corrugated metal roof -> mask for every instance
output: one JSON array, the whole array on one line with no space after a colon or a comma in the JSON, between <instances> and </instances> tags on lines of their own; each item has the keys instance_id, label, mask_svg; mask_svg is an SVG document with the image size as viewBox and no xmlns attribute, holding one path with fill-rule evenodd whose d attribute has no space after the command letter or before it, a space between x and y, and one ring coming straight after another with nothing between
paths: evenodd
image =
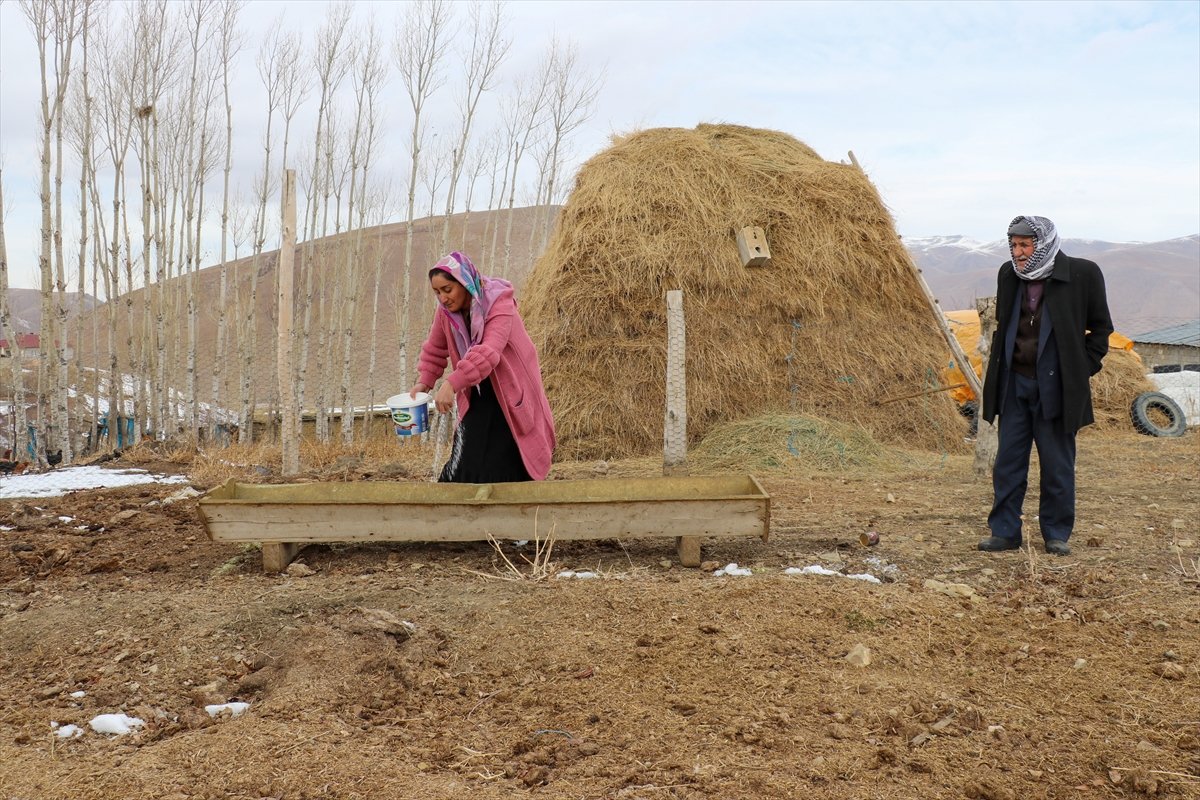
<instances>
[{"instance_id":1,"label":"corrugated metal roof","mask_svg":"<svg viewBox=\"0 0 1200 800\"><path fill-rule=\"evenodd\" d=\"M1136 343L1172 345L1187 345L1200 347L1200 320L1165 327L1129 337Z\"/></svg>"}]
</instances>

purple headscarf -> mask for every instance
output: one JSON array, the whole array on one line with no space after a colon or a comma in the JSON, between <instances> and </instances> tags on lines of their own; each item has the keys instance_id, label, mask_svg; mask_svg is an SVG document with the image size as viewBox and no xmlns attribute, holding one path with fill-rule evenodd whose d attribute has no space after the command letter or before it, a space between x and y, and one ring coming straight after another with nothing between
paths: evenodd
<instances>
[{"instance_id":1,"label":"purple headscarf","mask_svg":"<svg viewBox=\"0 0 1200 800\"><path fill-rule=\"evenodd\" d=\"M429 271L431 276L434 270L444 271L466 288L471 297L470 310L470 329L468 333L465 319L461 313L447 311L444 306L439 306L438 312L446 315L450 321L460 358L466 355L468 349L482 340L487 315L493 301L504 291L512 288L511 282L498 278L481 276L469 257L458 251L454 251L439 260Z\"/></svg>"}]
</instances>

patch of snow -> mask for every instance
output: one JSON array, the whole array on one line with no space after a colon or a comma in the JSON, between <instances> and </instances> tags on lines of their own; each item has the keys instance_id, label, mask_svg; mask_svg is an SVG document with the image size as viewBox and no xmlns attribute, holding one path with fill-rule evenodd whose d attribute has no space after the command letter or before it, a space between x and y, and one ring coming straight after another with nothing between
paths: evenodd
<instances>
[{"instance_id":1,"label":"patch of snow","mask_svg":"<svg viewBox=\"0 0 1200 800\"><path fill-rule=\"evenodd\" d=\"M808 575L831 576L842 577L850 579L864 581L870 583L879 584L883 583L875 576L867 573L853 574L844 574L824 567L819 565L811 565L803 568L790 567L785 569L784 573L788 575Z\"/></svg>"},{"instance_id":2,"label":"patch of snow","mask_svg":"<svg viewBox=\"0 0 1200 800\"><path fill-rule=\"evenodd\" d=\"M91 728L98 733L115 735L119 736L129 734L135 729L144 726L144 721L135 717L130 717L122 713L102 714L95 717L88 723Z\"/></svg>"},{"instance_id":3,"label":"patch of snow","mask_svg":"<svg viewBox=\"0 0 1200 800\"><path fill-rule=\"evenodd\" d=\"M865 559L867 564L888 577L894 577L899 575L900 569L898 565L887 561L886 559L876 556L870 556Z\"/></svg>"},{"instance_id":4,"label":"patch of snow","mask_svg":"<svg viewBox=\"0 0 1200 800\"><path fill-rule=\"evenodd\" d=\"M752 576L752 569L740 567L736 562L731 562L725 566L714 571L713 575L717 577L722 576Z\"/></svg>"},{"instance_id":5,"label":"patch of snow","mask_svg":"<svg viewBox=\"0 0 1200 800\"><path fill-rule=\"evenodd\" d=\"M81 698L86 696L86 691L81 690L74 692L70 693L69 697L76 698Z\"/></svg>"},{"instance_id":6,"label":"patch of snow","mask_svg":"<svg viewBox=\"0 0 1200 800\"><path fill-rule=\"evenodd\" d=\"M187 477L158 475L135 469L108 469L98 466L66 467L41 473L28 473L11 476L0 482L0 499L61 496L71 491L101 488L110 488L151 483L175 484L188 482Z\"/></svg>"},{"instance_id":7,"label":"patch of snow","mask_svg":"<svg viewBox=\"0 0 1200 800\"><path fill-rule=\"evenodd\" d=\"M1002 239L988 242L959 235L945 235L940 236L904 238L903 242L909 249L929 249L941 247L952 247L968 251L976 251L990 254L1008 251L1007 245Z\"/></svg>"},{"instance_id":8,"label":"patch of snow","mask_svg":"<svg viewBox=\"0 0 1200 800\"><path fill-rule=\"evenodd\" d=\"M84 730L73 724L69 724L60 727L58 723L51 721L51 727L54 731L56 736L60 738L76 738L84 735Z\"/></svg>"},{"instance_id":9,"label":"patch of snow","mask_svg":"<svg viewBox=\"0 0 1200 800\"><path fill-rule=\"evenodd\" d=\"M556 578L567 579L573 578L578 579L594 579L600 577L597 573L589 571L562 570L555 575Z\"/></svg>"},{"instance_id":10,"label":"patch of snow","mask_svg":"<svg viewBox=\"0 0 1200 800\"><path fill-rule=\"evenodd\" d=\"M231 716L236 717L248 709L250 704L245 702L228 702L230 703L206 705L204 708L210 717L216 717L224 711L228 710Z\"/></svg>"}]
</instances>

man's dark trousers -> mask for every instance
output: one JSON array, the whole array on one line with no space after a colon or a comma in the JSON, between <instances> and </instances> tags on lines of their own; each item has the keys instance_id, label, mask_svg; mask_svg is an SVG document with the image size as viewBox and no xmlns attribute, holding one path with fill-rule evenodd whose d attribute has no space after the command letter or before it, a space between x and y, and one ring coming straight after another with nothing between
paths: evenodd
<instances>
[{"instance_id":1,"label":"man's dark trousers","mask_svg":"<svg viewBox=\"0 0 1200 800\"><path fill-rule=\"evenodd\" d=\"M1036 443L1040 464L1039 524L1044 539L1067 541L1073 529L1075 513L1075 435L1066 433L1061 416L1046 420L1041 414L1038 381L1008 370L1004 402L1000 407L998 451L993 471L994 504L988 520L991 535L1020 542L1022 534L1021 512L1027 487L1031 448Z\"/></svg>"}]
</instances>

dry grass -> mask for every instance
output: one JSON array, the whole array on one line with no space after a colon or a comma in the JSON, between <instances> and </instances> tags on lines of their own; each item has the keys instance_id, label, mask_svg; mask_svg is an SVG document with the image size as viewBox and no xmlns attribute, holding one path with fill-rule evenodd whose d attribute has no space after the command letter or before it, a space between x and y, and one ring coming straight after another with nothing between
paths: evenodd
<instances>
[{"instance_id":1,"label":"dry grass","mask_svg":"<svg viewBox=\"0 0 1200 800\"><path fill-rule=\"evenodd\" d=\"M530 543L534 546L532 559L523 553L518 554L520 561L524 562L525 568L518 566L504 551L501 543L488 533L488 542L501 560L503 567L499 576L488 575L485 577L499 577L506 580L520 580L543 581L551 577L556 571L557 567L551 559L556 539L553 526L544 539L539 535L535 513L535 519L533 535Z\"/></svg>"},{"instance_id":2,"label":"dry grass","mask_svg":"<svg viewBox=\"0 0 1200 800\"><path fill-rule=\"evenodd\" d=\"M949 353L910 267L909 257L875 188L857 167L822 160L813 150L786 134L729 125L701 125L694 129L653 129L623 137L583 166L546 251L534 266L521 307L537 344L561 445L560 454L568 458L617 458L653 452L661 447L665 390L665 291L683 289L687 324L688 420L693 442L721 423L783 410L860 425L882 440L933 449L942 445L937 432L958 424L953 401L939 394L877 407L876 400L930 389ZM735 232L749 225L764 228L773 260L765 267L743 268L738 253Z\"/></svg>"}]
</instances>

